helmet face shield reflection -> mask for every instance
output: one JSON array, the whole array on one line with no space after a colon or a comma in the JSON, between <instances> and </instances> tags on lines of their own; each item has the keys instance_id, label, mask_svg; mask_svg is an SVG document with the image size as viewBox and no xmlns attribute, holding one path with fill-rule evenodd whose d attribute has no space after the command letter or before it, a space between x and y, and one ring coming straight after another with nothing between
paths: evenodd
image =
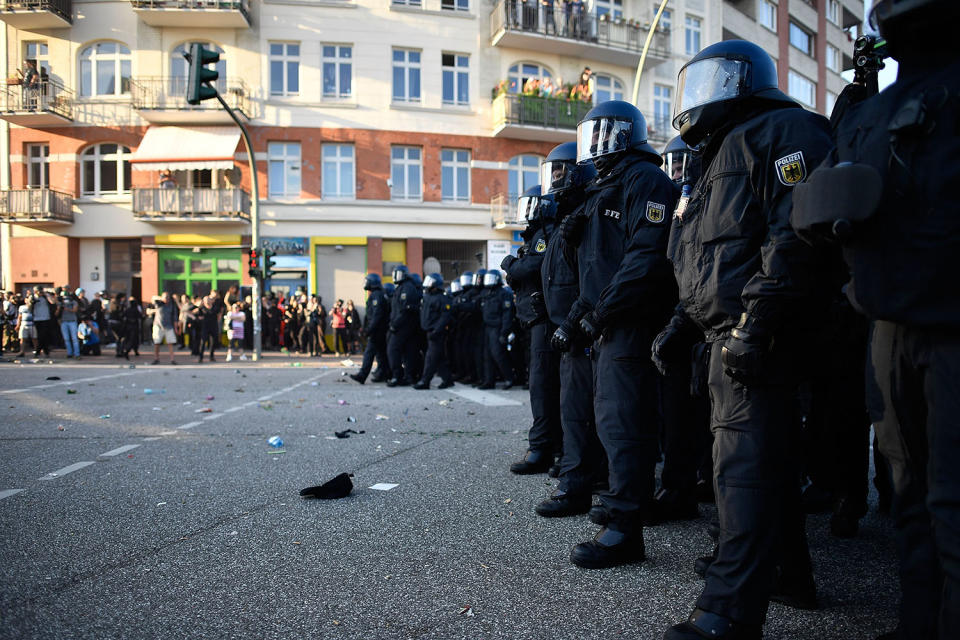
<instances>
[{"instance_id":1,"label":"helmet face shield reflection","mask_svg":"<svg viewBox=\"0 0 960 640\"><path fill-rule=\"evenodd\" d=\"M536 216L539 203L539 198L530 196L522 196L518 199L517 212L517 221L524 221L528 222Z\"/></svg>"},{"instance_id":2,"label":"helmet face shield reflection","mask_svg":"<svg viewBox=\"0 0 960 640\"><path fill-rule=\"evenodd\" d=\"M455 279L451 281L450 288L451 293L454 294L460 293L462 291L462 287L461 283L459 279Z\"/></svg>"},{"instance_id":3,"label":"helmet face shield reflection","mask_svg":"<svg viewBox=\"0 0 960 640\"><path fill-rule=\"evenodd\" d=\"M484 276L483 281L483 285L486 287L493 286L499 284L499 273L493 272L487 272Z\"/></svg>"},{"instance_id":4,"label":"helmet face shield reflection","mask_svg":"<svg viewBox=\"0 0 960 640\"><path fill-rule=\"evenodd\" d=\"M748 90L747 83L750 66L748 61L723 58L707 58L689 64L682 69L678 77L677 96L674 112L673 126L679 130L679 119L681 115L695 108L706 104L733 99L741 96Z\"/></svg>"},{"instance_id":5,"label":"helmet face shield reflection","mask_svg":"<svg viewBox=\"0 0 960 640\"><path fill-rule=\"evenodd\" d=\"M577 163L583 163L602 156L627 150L630 145L633 125L632 121L612 118L613 117L603 117L584 121L579 124L577 130Z\"/></svg>"},{"instance_id":6,"label":"helmet face shield reflection","mask_svg":"<svg viewBox=\"0 0 960 640\"><path fill-rule=\"evenodd\" d=\"M462 287L472 286L473 282L473 273L469 274L462 274L459 279L459 282Z\"/></svg>"},{"instance_id":7,"label":"helmet face shield reflection","mask_svg":"<svg viewBox=\"0 0 960 640\"><path fill-rule=\"evenodd\" d=\"M662 168L674 182L679 183L687 181L689 178L690 167L692 159L692 153L688 151L674 151L663 154L664 163Z\"/></svg>"},{"instance_id":8,"label":"helmet face shield reflection","mask_svg":"<svg viewBox=\"0 0 960 640\"><path fill-rule=\"evenodd\" d=\"M435 286L436 281L432 275L428 275L423 279L422 286L423 289L429 289Z\"/></svg>"},{"instance_id":9,"label":"helmet face shield reflection","mask_svg":"<svg viewBox=\"0 0 960 640\"><path fill-rule=\"evenodd\" d=\"M545 195L562 191L572 186L575 168L570 161L546 161L541 163L540 174L541 193Z\"/></svg>"}]
</instances>

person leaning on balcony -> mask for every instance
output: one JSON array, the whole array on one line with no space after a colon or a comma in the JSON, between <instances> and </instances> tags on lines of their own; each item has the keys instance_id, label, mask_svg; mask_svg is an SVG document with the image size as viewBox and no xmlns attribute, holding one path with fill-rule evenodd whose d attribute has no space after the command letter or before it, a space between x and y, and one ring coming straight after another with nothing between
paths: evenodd
<instances>
[{"instance_id":1,"label":"person leaning on balcony","mask_svg":"<svg viewBox=\"0 0 960 640\"><path fill-rule=\"evenodd\" d=\"M25 69L23 74L22 87L24 107L31 111L36 110L40 87L40 75L37 70L36 61L28 58L25 62Z\"/></svg>"},{"instance_id":2,"label":"person leaning on balcony","mask_svg":"<svg viewBox=\"0 0 960 640\"><path fill-rule=\"evenodd\" d=\"M551 26L554 35L557 35L557 30L554 15L554 0L540 0L541 5L543 6L544 20L544 32L545 34L549 32Z\"/></svg>"},{"instance_id":3,"label":"person leaning on balcony","mask_svg":"<svg viewBox=\"0 0 960 640\"><path fill-rule=\"evenodd\" d=\"M160 188L165 189L174 189L178 186L172 175L171 171L169 169L161 170L160 177Z\"/></svg>"}]
</instances>

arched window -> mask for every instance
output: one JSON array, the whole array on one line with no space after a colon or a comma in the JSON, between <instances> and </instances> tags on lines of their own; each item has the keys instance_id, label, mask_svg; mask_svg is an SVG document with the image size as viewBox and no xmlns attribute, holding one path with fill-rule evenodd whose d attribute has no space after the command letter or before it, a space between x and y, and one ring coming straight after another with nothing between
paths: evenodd
<instances>
[{"instance_id":1,"label":"arched window","mask_svg":"<svg viewBox=\"0 0 960 640\"><path fill-rule=\"evenodd\" d=\"M115 143L102 143L90 147L81 153L81 193L85 196L99 196L118 195L128 193L130 189L131 177L130 157L131 153L129 148Z\"/></svg>"},{"instance_id":2,"label":"arched window","mask_svg":"<svg viewBox=\"0 0 960 640\"><path fill-rule=\"evenodd\" d=\"M594 76L595 86L593 96L595 105L611 100L624 100L623 83L619 80L609 75L597 74Z\"/></svg>"},{"instance_id":3,"label":"arched window","mask_svg":"<svg viewBox=\"0 0 960 640\"><path fill-rule=\"evenodd\" d=\"M121 95L129 93L129 86L132 73L132 57L129 48L122 43L113 41L105 41L92 44L83 49L80 54L81 96L88 97Z\"/></svg>"},{"instance_id":4,"label":"arched window","mask_svg":"<svg viewBox=\"0 0 960 640\"><path fill-rule=\"evenodd\" d=\"M513 157L509 162L509 198L512 203L529 188L539 184L539 172L540 164L543 160L540 156L531 154L526 154Z\"/></svg>"},{"instance_id":5,"label":"arched window","mask_svg":"<svg viewBox=\"0 0 960 640\"><path fill-rule=\"evenodd\" d=\"M544 66L534 63L517 63L510 67L508 73L508 93L521 93L524 83L529 79L534 78L542 80L546 78L552 78L551 72Z\"/></svg>"},{"instance_id":6,"label":"arched window","mask_svg":"<svg viewBox=\"0 0 960 640\"><path fill-rule=\"evenodd\" d=\"M222 93L226 91L227 73L227 66L222 47L214 43L208 42L186 42L176 47L171 54L169 96L181 96L186 94L187 79L189 71L189 64L183 54L188 53L192 44L200 44L206 49L219 53L221 57L214 67L219 74L216 85L218 90Z\"/></svg>"}]
</instances>

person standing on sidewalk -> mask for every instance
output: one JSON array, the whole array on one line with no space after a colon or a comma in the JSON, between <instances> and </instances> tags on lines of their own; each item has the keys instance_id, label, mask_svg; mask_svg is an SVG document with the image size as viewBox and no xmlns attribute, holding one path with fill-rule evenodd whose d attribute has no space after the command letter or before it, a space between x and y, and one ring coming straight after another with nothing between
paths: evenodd
<instances>
[{"instance_id":1,"label":"person standing on sidewalk","mask_svg":"<svg viewBox=\"0 0 960 640\"><path fill-rule=\"evenodd\" d=\"M169 292L165 291L159 296L155 296L153 300L155 311L153 318L152 334L154 353L153 365L159 364L159 355L160 345L165 342L168 347L171 365L175 365L174 352L174 346L177 341L176 334L178 330L180 310L178 305L172 300Z\"/></svg>"},{"instance_id":2,"label":"person standing on sidewalk","mask_svg":"<svg viewBox=\"0 0 960 640\"><path fill-rule=\"evenodd\" d=\"M229 326L227 330L227 336L229 341L226 362L233 361L233 349L239 349L240 355L240 359L245 361L247 359L244 353L244 343L246 315L243 311L239 302L233 304L232 308L228 316Z\"/></svg>"},{"instance_id":3,"label":"person standing on sidewalk","mask_svg":"<svg viewBox=\"0 0 960 640\"><path fill-rule=\"evenodd\" d=\"M69 289L65 287L62 291L59 302L60 310L60 328L67 354L66 358L79 358L79 345L77 336L78 324L78 317L79 305L76 298Z\"/></svg>"}]
</instances>

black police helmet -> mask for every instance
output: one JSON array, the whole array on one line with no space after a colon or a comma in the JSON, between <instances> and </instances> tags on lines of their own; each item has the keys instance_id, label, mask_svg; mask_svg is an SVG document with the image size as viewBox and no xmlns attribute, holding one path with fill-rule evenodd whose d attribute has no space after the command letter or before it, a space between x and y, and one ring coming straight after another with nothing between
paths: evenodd
<instances>
[{"instance_id":1,"label":"black police helmet","mask_svg":"<svg viewBox=\"0 0 960 640\"><path fill-rule=\"evenodd\" d=\"M422 279L419 273L410 273L409 277L412 283L419 288L422 286Z\"/></svg>"},{"instance_id":2,"label":"black police helmet","mask_svg":"<svg viewBox=\"0 0 960 640\"><path fill-rule=\"evenodd\" d=\"M392 283L385 283L383 286L384 291L388 296L392 296L396 290L396 286Z\"/></svg>"},{"instance_id":3,"label":"black police helmet","mask_svg":"<svg viewBox=\"0 0 960 640\"><path fill-rule=\"evenodd\" d=\"M473 286L474 282L473 283L474 276L473 272L467 271L460 275L459 280L462 287L465 290Z\"/></svg>"},{"instance_id":4,"label":"black police helmet","mask_svg":"<svg viewBox=\"0 0 960 640\"><path fill-rule=\"evenodd\" d=\"M577 162L584 163L608 155L622 152L632 149L647 153L655 158L658 165L661 160L659 154L647 143L647 125L644 117L638 108L628 102L620 100L611 100L602 103L590 110L578 125L577 132Z\"/></svg>"},{"instance_id":5,"label":"black police helmet","mask_svg":"<svg viewBox=\"0 0 960 640\"><path fill-rule=\"evenodd\" d=\"M779 90L776 67L770 56L758 45L742 40L727 40L712 45L702 50L682 68L679 74L673 124L687 144L695 146L730 120L736 110L750 99L763 100L799 107L797 102Z\"/></svg>"},{"instance_id":6,"label":"black police helmet","mask_svg":"<svg viewBox=\"0 0 960 640\"><path fill-rule=\"evenodd\" d=\"M484 278L487 271L481 268L476 271L473 276L473 286L480 287L484 287Z\"/></svg>"},{"instance_id":7,"label":"black police helmet","mask_svg":"<svg viewBox=\"0 0 960 640\"><path fill-rule=\"evenodd\" d=\"M375 273L370 273L366 275L364 286L364 289L369 291L378 289L382 288L382 283L380 275Z\"/></svg>"},{"instance_id":8,"label":"black police helmet","mask_svg":"<svg viewBox=\"0 0 960 640\"><path fill-rule=\"evenodd\" d=\"M496 269L489 269L484 276L484 287L498 287L502 285L502 276L500 271Z\"/></svg>"},{"instance_id":9,"label":"black police helmet","mask_svg":"<svg viewBox=\"0 0 960 640\"><path fill-rule=\"evenodd\" d=\"M439 291L444 289L444 281L441 274L437 273L432 273L423 278L422 286L424 290L437 290Z\"/></svg>"},{"instance_id":10,"label":"black police helmet","mask_svg":"<svg viewBox=\"0 0 960 640\"><path fill-rule=\"evenodd\" d=\"M402 282L410 276L409 270L407 266L401 264L396 266L393 271L393 279L395 284L398 284Z\"/></svg>"},{"instance_id":11,"label":"black police helmet","mask_svg":"<svg viewBox=\"0 0 960 640\"><path fill-rule=\"evenodd\" d=\"M523 222L530 223L540 218L539 214L541 193L541 185L536 185L529 188L518 198L517 211L517 222Z\"/></svg>"},{"instance_id":12,"label":"black police helmet","mask_svg":"<svg viewBox=\"0 0 960 640\"><path fill-rule=\"evenodd\" d=\"M683 140L680 136L676 136L669 141L662 152L662 156L664 161L663 168L669 177L679 184L685 182L689 179L689 171L693 155L693 151Z\"/></svg>"},{"instance_id":13,"label":"black police helmet","mask_svg":"<svg viewBox=\"0 0 960 640\"><path fill-rule=\"evenodd\" d=\"M564 194L571 190L582 187L596 178L597 172L593 163L589 161L579 164L577 160L577 142L567 142L559 145L552 150L540 167L541 191L542 195L553 194Z\"/></svg>"}]
</instances>

